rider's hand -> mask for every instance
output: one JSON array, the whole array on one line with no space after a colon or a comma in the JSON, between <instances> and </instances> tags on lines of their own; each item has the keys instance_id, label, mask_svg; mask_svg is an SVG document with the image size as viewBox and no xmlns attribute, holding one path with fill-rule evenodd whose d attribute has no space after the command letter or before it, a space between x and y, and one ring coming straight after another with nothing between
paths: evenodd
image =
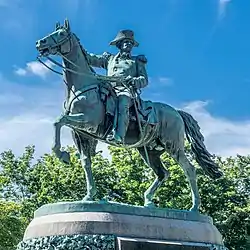
<instances>
[{"instance_id":1,"label":"rider's hand","mask_svg":"<svg viewBox=\"0 0 250 250\"><path fill-rule=\"evenodd\" d=\"M133 89L135 86L134 87L135 82L134 84L134 78L133 77L129 75L129 77L128 75L125 79L126 84L129 89Z\"/></svg>"},{"instance_id":2,"label":"rider's hand","mask_svg":"<svg viewBox=\"0 0 250 250\"><path fill-rule=\"evenodd\" d=\"M125 79L126 83L128 83L132 81L133 79L133 77L129 75L129 77L128 75Z\"/></svg>"}]
</instances>

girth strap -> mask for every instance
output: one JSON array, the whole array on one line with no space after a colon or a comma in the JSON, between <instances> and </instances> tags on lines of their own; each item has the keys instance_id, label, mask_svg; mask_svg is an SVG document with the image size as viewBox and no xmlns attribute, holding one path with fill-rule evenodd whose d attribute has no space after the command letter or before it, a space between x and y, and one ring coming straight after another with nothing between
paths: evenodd
<instances>
[{"instance_id":1,"label":"girth strap","mask_svg":"<svg viewBox=\"0 0 250 250\"><path fill-rule=\"evenodd\" d=\"M84 93L85 93L94 89L99 89L99 84L91 84L76 91L75 94L74 98L70 101L70 103L66 109L66 100L64 103L65 113L68 114L70 113L70 111L73 101L78 98L78 97Z\"/></svg>"}]
</instances>

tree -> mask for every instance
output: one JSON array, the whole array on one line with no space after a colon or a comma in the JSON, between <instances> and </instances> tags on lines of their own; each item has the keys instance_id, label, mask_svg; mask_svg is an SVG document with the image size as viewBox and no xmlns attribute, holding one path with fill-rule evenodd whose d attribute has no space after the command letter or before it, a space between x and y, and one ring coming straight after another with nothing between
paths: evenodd
<instances>
[{"instance_id":1,"label":"tree","mask_svg":"<svg viewBox=\"0 0 250 250\"><path fill-rule=\"evenodd\" d=\"M25 229L25 225L24 220L20 215L20 205L16 203L12 202L7 202L1 201L0 204L0 250L11 250L15 248L15 247L19 242Z\"/></svg>"},{"instance_id":2,"label":"tree","mask_svg":"<svg viewBox=\"0 0 250 250\"><path fill-rule=\"evenodd\" d=\"M223 178L214 181L205 176L203 170L193 161L197 168L197 173L199 189L202 201L201 212L212 217L215 224L222 234L224 238L225 244L230 250L239 250L248 249L249 245L250 217L250 205L249 201L250 195L250 156L239 156L231 157L223 160L221 157L215 157L215 161L217 162L224 173ZM120 201L141 205L143 204L143 193L154 179L154 175L151 169L145 166L138 153L134 151L111 147L112 160L112 164L116 166L118 171L118 175L120 179L119 184L116 184L116 189L120 189L123 199L117 199ZM161 158L170 172L170 177L165 182L156 194L155 199L156 203L161 207L175 208L180 209L189 209L191 205L191 195L189 186L182 170L171 157L166 154ZM190 149L187 144L187 152L192 160L192 155Z\"/></svg>"},{"instance_id":3,"label":"tree","mask_svg":"<svg viewBox=\"0 0 250 250\"><path fill-rule=\"evenodd\" d=\"M70 165L63 164L52 154L46 154L35 162L33 158L34 152L34 147L27 147L22 156L17 157L10 151L2 152L0 160L0 197L4 204L1 221L7 225L9 220L18 220L12 226L18 225L8 232L16 232L11 235L6 233L0 235L0 249L15 249L7 245L11 240L15 243L21 240L24 229L32 218L34 211L44 204L52 202L80 200L86 194L85 175L78 158L74 156L76 151L74 147L67 148L72 156ZM237 156L225 159L214 157L224 172L224 177L213 182L205 176L201 168L197 166L198 183L202 201L201 212L210 215L223 236L227 247L231 250L247 249L247 237L249 233L249 218L250 210L249 203L250 181L250 157ZM93 164L92 168L98 191L97 200L106 197L115 201L143 206L143 195L145 191L153 181L155 176L152 170L145 165L137 151L110 147L112 158L111 163L99 154L92 158ZM170 172L170 177L155 194L155 202L161 207L184 209L189 209L191 205L191 196L189 186L182 170L171 157L166 154L161 158ZM192 154L187 146L187 152L192 160Z\"/></svg>"}]
</instances>

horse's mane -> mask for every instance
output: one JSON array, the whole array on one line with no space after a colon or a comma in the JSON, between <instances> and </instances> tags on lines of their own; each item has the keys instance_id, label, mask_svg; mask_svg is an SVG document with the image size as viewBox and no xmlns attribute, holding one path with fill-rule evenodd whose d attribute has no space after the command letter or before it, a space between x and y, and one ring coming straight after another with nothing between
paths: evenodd
<instances>
[{"instance_id":1,"label":"horse's mane","mask_svg":"<svg viewBox=\"0 0 250 250\"><path fill-rule=\"evenodd\" d=\"M79 46L81 50L87 61L88 62L87 56L87 52L83 47L80 42L80 40L76 34L74 32L73 35L74 35ZM91 71L96 74L95 70L93 69L89 63L88 64L89 66Z\"/></svg>"}]
</instances>

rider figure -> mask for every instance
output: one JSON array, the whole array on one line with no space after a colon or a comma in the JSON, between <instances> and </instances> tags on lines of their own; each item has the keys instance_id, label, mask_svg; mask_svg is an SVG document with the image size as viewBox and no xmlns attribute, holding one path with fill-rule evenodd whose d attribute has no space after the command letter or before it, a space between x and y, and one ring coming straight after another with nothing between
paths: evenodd
<instances>
[{"instance_id":1,"label":"rider figure","mask_svg":"<svg viewBox=\"0 0 250 250\"><path fill-rule=\"evenodd\" d=\"M124 85L128 86L136 91L138 89L145 88L148 84L148 78L145 66L146 66L147 60L144 55L132 56L131 54L133 47L137 47L139 44L134 38L134 32L131 30L121 30L117 35L114 40L110 42L110 45L115 45L120 51L115 55L105 52L101 55L88 54L88 59L91 66L103 68L107 70L107 76L115 76L125 78L125 82L122 84L117 82L115 86L115 90L118 97L118 120L116 130L114 134L108 135L107 140L113 140L117 143L123 143L125 137L129 122L129 109L132 104L132 96L130 91Z\"/></svg>"}]
</instances>

